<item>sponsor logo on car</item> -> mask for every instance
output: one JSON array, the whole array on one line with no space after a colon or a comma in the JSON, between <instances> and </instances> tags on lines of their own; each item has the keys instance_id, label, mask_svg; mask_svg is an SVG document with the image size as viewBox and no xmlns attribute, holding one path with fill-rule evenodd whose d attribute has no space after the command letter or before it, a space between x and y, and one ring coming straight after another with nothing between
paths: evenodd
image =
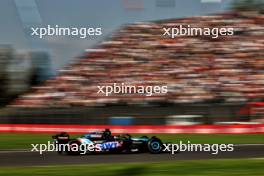
<instances>
[{"instance_id":1,"label":"sponsor logo on car","mask_svg":"<svg viewBox=\"0 0 264 176\"><path fill-rule=\"evenodd\" d=\"M115 142L107 142L100 144L96 144L96 148L99 149L103 150L114 149L120 147L122 144L117 141L113 141Z\"/></svg>"}]
</instances>

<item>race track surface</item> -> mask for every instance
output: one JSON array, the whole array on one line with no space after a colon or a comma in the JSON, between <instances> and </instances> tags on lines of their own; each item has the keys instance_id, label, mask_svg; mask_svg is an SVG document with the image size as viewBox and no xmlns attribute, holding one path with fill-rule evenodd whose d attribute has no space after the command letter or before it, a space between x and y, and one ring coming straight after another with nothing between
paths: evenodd
<instances>
[{"instance_id":1,"label":"race track surface","mask_svg":"<svg viewBox=\"0 0 264 176\"><path fill-rule=\"evenodd\" d=\"M137 162L154 162L174 160L185 160L208 159L212 159L235 158L264 158L264 145L243 145L241 146L236 146L234 152L222 152L217 155L213 155L207 152L184 152L178 153L173 155L168 153L160 154L139 153L135 154L108 154L86 155L75 156L63 155L59 155L55 152L46 152L41 155L37 152L23 151L0 151L0 166L33 166L56 165L79 164L87 164L110 163L114 163Z\"/></svg>"}]
</instances>

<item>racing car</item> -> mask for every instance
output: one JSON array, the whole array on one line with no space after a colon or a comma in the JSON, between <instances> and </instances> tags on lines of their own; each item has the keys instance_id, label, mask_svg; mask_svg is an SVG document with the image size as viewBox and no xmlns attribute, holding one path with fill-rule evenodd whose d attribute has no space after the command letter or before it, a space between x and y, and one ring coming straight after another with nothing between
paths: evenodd
<instances>
[{"instance_id":1,"label":"racing car","mask_svg":"<svg viewBox=\"0 0 264 176\"><path fill-rule=\"evenodd\" d=\"M158 137L154 136L150 137L144 136L137 138L135 138L128 134L112 135L110 129L106 129L103 131L97 131L85 134L75 139L70 139L70 135L68 133L64 132L52 136L56 144L65 144L69 146L64 150L56 151L60 154L64 153L69 154L78 154L101 153L122 153L143 152L147 152L155 154L162 152L164 147L163 142Z\"/></svg>"}]
</instances>

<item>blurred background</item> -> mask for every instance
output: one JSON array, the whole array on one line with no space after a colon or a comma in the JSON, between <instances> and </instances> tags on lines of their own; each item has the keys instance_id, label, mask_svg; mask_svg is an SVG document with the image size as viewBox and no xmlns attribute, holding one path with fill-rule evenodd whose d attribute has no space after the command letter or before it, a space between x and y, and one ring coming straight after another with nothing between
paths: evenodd
<instances>
[{"instance_id":1,"label":"blurred background","mask_svg":"<svg viewBox=\"0 0 264 176\"><path fill-rule=\"evenodd\" d=\"M74 1L2 0L0 4L0 99L0 124L70 124L115 125L184 125L207 124L260 124L264 122L264 31L263 0L242 0L238 1L228 0L188 0L184 1L166 0L122 0L110 1L104 0L92 1L78 0ZM97 86L109 83L123 83L135 85L168 85L168 94L147 97L135 94L129 95L112 95L107 97L97 94ZM235 31L234 36L222 36L216 39L204 36L195 36L191 37L183 36L171 39L162 36L162 27L184 24L199 27L233 27ZM58 25L64 27L101 27L103 35L82 39L65 36L47 36L41 39L30 35L30 28L35 26L44 27L48 25Z\"/></svg>"},{"instance_id":2,"label":"blurred background","mask_svg":"<svg viewBox=\"0 0 264 176\"><path fill-rule=\"evenodd\" d=\"M264 0L114 0L0 0L0 163L0 175L57 175L130 176L201 175L205 176L240 175L263 176L264 114ZM164 143L221 144L234 144L234 152L221 152L217 155L213 155L208 152L182 152L172 155L168 153L154 155L147 153L116 155L62 156L50 151L40 156L38 152L32 152L32 144L47 144L53 133L65 131L70 133L72 139L79 138L79 134L97 130L103 130L109 127L113 133L129 133L136 137L157 135ZM36 36L31 36L31 27L48 27L46 25L64 27L91 28L102 28L102 35L84 38L65 36L46 36L41 39ZM210 36L178 36L173 39L163 36L163 27L173 27L179 25L206 28L234 28L234 36L220 36L214 39ZM138 86L168 86L168 93L149 96L137 94L113 94L106 96L97 93L98 87L115 83L123 83Z\"/></svg>"}]
</instances>

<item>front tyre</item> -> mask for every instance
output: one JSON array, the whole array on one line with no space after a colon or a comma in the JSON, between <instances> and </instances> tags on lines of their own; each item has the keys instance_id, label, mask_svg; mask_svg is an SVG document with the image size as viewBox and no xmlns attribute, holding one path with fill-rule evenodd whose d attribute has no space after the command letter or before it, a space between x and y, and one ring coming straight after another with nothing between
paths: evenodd
<instances>
[{"instance_id":1,"label":"front tyre","mask_svg":"<svg viewBox=\"0 0 264 176\"><path fill-rule=\"evenodd\" d=\"M154 138L153 138L149 140L148 144L148 148L149 152L154 154L161 153L163 148L163 145L160 139Z\"/></svg>"}]
</instances>

